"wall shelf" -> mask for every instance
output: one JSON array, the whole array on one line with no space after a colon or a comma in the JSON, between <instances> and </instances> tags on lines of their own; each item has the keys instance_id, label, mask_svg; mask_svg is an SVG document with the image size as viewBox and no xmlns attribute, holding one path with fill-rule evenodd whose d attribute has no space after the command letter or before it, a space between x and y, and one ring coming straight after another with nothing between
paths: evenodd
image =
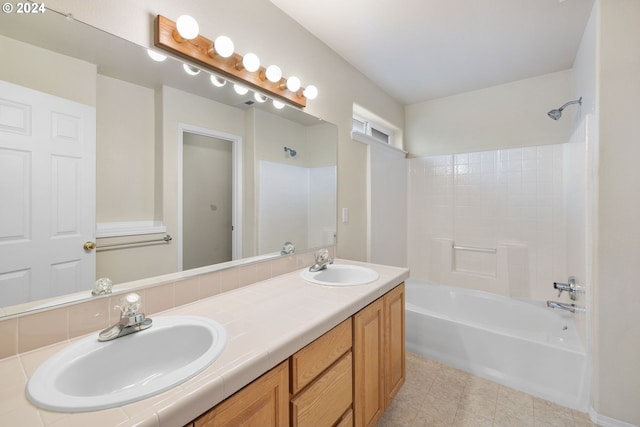
<instances>
[{"instance_id":1,"label":"wall shelf","mask_svg":"<svg viewBox=\"0 0 640 427\"><path fill-rule=\"evenodd\" d=\"M97 223L96 226L96 238L102 238L119 237L152 234L162 234L166 233L166 227L162 221L131 221L127 222L119 222Z\"/></svg>"}]
</instances>

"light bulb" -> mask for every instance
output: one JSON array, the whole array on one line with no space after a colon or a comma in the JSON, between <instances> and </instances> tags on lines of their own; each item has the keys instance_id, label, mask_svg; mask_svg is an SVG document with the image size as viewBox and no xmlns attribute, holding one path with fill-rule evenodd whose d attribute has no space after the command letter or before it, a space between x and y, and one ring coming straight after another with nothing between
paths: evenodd
<instances>
[{"instance_id":1,"label":"light bulb","mask_svg":"<svg viewBox=\"0 0 640 427\"><path fill-rule=\"evenodd\" d=\"M214 75L210 75L210 80L213 85L217 87L221 87L225 86L226 82L226 80L224 79Z\"/></svg>"},{"instance_id":2,"label":"light bulb","mask_svg":"<svg viewBox=\"0 0 640 427\"><path fill-rule=\"evenodd\" d=\"M284 108L285 104L282 102L275 100L273 100L273 105L276 109L280 109Z\"/></svg>"},{"instance_id":3,"label":"light bulb","mask_svg":"<svg viewBox=\"0 0 640 427\"><path fill-rule=\"evenodd\" d=\"M313 85L309 85L304 89L303 94L307 99L312 100L318 97L318 89Z\"/></svg>"},{"instance_id":4,"label":"light bulb","mask_svg":"<svg viewBox=\"0 0 640 427\"><path fill-rule=\"evenodd\" d=\"M199 32L199 26L196 20L192 17L188 15L182 15L177 18L176 25L177 30L179 34L182 38L187 40L191 40L197 37Z\"/></svg>"},{"instance_id":5,"label":"light bulb","mask_svg":"<svg viewBox=\"0 0 640 427\"><path fill-rule=\"evenodd\" d=\"M300 79L294 76L292 76L287 79L286 85L287 89L291 91L292 92L296 92L300 89L301 85L301 83Z\"/></svg>"},{"instance_id":6,"label":"light bulb","mask_svg":"<svg viewBox=\"0 0 640 427\"><path fill-rule=\"evenodd\" d=\"M183 64L183 68L186 73L192 76L195 76L199 74L201 70L200 70L197 68L187 64Z\"/></svg>"},{"instance_id":7,"label":"light bulb","mask_svg":"<svg viewBox=\"0 0 640 427\"><path fill-rule=\"evenodd\" d=\"M250 72L254 72L258 70L260 67L260 61L258 57L258 56L253 53L248 53L244 55L242 62L243 66L246 70Z\"/></svg>"},{"instance_id":8,"label":"light bulb","mask_svg":"<svg viewBox=\"0 0 640 427\"><path fill-rule=\"evenodd\" d=\"M270 82L277 83L282 79L282 72L280 68L276 65L269 65L266 70L265 75L266 77Z\"/></svg>"},{"instance_id":9,"label":"light bulb","mask_svg":"<svg viewBox=\"0 0 640 427\"><path fill-rule=\"evenodd\" d=\"M267 101L268 98L266 96L256 92L254 95L254 99L259 103L263 103Z\"/></svg>"},{"instance_id":10,"label":"light bulb","mask_svg":"<svg viewBox=\"0 0 640 427\"><path fill-rule=\"evenodd\" d=\"M234 45L232 41L229 37L225 36L220 36L215 39L214 44L214 48L216 53L222 57L227 58L233 55L234 51Z\"/></svg>"},{"instance_id":11,"label":"light bulb","mask_svg":"<svg viewBox=\"0 0 640 427\"><path fill-rule=\"evenodd\" d=\"M239 95L244 95L248 93L248 88L238 85L239 84L234 84L234 88L235 92Z\"/></svg>"},{"instance_id":12,"label":"light bulb","mask_svg":"<svg viewBox=\"0 0 640 427\"><path fill-rule=\"evenodd\" d=\"M147 53L149 57L155 61L160 62L166 60L167 56L160 53L154 51L150 49L147 49Z\"/></svg>"}]
</instances>

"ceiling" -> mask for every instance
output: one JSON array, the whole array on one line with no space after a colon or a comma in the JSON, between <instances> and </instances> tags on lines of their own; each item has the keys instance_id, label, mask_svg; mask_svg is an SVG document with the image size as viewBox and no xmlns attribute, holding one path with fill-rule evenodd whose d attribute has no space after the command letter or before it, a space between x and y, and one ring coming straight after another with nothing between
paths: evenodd
<instances>
[{"instance_id":1,"label":"ceiling","mask_svg":"<svg viewBox=\"0 0 640 427\"><path fill-rule=\"evenodd\" d=\"M274 4L326 44L402 104L410 104L510 82L571 68L595 0L321 0L271 0Z\"/></svg>"}]
</instances>

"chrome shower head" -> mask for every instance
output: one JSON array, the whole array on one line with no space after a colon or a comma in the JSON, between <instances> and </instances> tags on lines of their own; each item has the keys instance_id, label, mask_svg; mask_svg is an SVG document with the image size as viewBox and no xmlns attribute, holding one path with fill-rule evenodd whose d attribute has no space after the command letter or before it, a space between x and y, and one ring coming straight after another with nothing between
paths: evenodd
<instances>
[{"instance_id":1,"label":"chrome shower head","mask_svg":"<svg viewBox=\"0 0 640 427\"><path fill-rule=\"evenodd\" d=\"M554 120L558 120L561 116L562 115L561 110L557 109L553 109L547 113L549 117L553 119Z\"/></svg>"},{"instance_id":2,"label":"chrome shower head","mask_svg":"<svg viewBox=\"0 0 640 427\"><path fill-rule=\"evenodd\" d=\"M548 116L554 120L558 120L562 116L562 112L566 106L573 104L581 104L582 97L581 97L577 100L568 102L563 105L559 108L558 109L554 109L548 112Z\"/></svg>"},{"instance_id":3,"label":"chrome shower head","mask_svg":"<svg viewBox=\"0 0 640 427\"><path fill-rule=\"evenodd\" d=\"M291 157L295 157L297 154L296 150L293 149L288 147L284 147L285 154L287 151Z\"/></svg>"}]
</instances>

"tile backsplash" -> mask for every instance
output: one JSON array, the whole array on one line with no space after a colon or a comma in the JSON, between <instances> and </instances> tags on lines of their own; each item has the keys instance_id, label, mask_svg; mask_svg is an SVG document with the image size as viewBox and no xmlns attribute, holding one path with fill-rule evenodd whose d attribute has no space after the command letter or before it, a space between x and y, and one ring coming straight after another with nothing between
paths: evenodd
<instances>
[{"instance_id":1,"label":"tile backsplash","mask_svg":"<svg viewBox=\"0 0 640 427\"><path fill-rule=\"evenodd\" d=\"M118 320L120 312L115 308L123 294L115 294L43 310L0 319L0 359L26 352L42 347L104 329ZM247 264L230 268L177 279L168 283L160 277L158 284L135 290L143 299L142 311L149 315L203 299L250 284L312 265L314 261L314 251L306 251L287 256ZM335 247L330 247L331 257L335 256Z\"/></svg>"}]
</instances>

